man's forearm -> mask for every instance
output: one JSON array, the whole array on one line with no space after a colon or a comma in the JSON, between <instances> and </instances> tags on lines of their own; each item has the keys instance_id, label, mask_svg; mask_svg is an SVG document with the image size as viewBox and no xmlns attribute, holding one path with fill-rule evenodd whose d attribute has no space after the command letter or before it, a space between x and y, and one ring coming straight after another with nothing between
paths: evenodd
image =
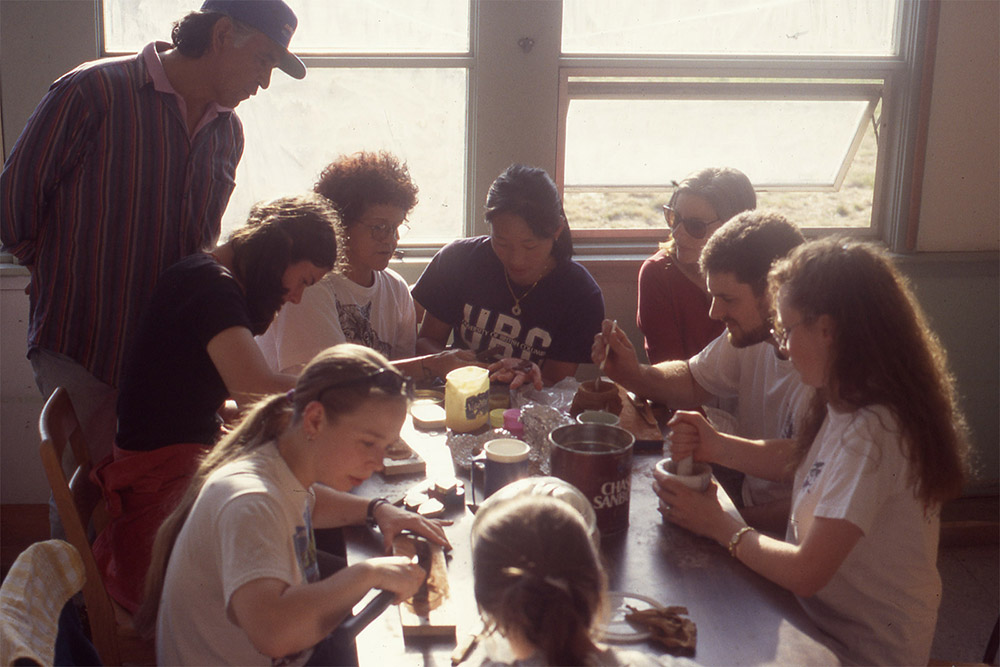
<instances>
[{"instance_id":1,"label":"man's forearm","mask_svg":"<svg viewBox=\"0 0 1000 667\"><path fill-rule=\"evenodd\" d=\"M651 366L641 365L635 377L623 383L626 388L641 396L674 409L696 409L711 397L693 378L686 361L669 361Z\"/></svg>"}]
</instances>

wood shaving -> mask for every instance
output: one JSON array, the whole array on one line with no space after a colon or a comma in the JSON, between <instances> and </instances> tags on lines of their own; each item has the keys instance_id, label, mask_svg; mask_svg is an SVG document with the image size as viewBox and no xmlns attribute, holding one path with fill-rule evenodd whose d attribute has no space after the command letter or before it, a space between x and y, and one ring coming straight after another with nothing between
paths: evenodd
<instances>
[{"instance_id":1,"label":"wood shaving","mask_svg":"<svg viewBox=\"0 0 1000 667\"><path fill-rule=\"evenodd\" d=\"M651 639L660 643L671 653L693 655L696 647L697 631L695 623L687 617L688 609L683 606L671 606L641 610L629 605L625 605L629 612L625 617L626 621L649 630L652 634Z\"/></svg>"}]
</instances>

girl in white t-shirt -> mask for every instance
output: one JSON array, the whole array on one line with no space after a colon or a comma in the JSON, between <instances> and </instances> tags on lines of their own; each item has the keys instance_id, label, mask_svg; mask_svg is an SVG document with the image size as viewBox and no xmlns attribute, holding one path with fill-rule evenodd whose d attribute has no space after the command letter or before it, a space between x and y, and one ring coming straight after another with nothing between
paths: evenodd
<instances>
[{"instance_id":1,"label":"girl in white t-shirt","mask_svg":"<svg viewBox=\"0 0 1000 667\"><path fill-rule=\"evenodd\" d=\"M673 421L673 456L718 462L767 479L794 479L792 511L784 541L757 533L722 511L712 494L698 494L668 480L656 485L665 519L717 540L745 565L795 593L841 659L848 664L927 664L942 587L936 566L941 503L961 493L966 461L965 427L942 349L900 274L883 251L856 241L823 239L802 245L772 268L768 284L776 310L774 335L805 383L818 389L795 442L749 441L718 434L696 413L679 412Z\"/></svg>"},{"instance_id":2,"label":"girl in white t-shirt","mask_svg":"<svg viewBox=\"0 0 1000 667\"><path fill-rule=\"evenodd\" d=\"M156 538L143 605L135 621L140 628L156 631L158 664L273 664L303 664L372 587L395 592L399 601L416 593L426 574L416 563L401 557L374 558L342 569L320 580L312 529L375 521L388 544L403 529L413 530L442 545L449 545L440 523L400 509L381 499L370 500L347 493L381 466L386 447L397 439L407 411L410 383L381 354L363 346L344 344L322 352L305 367L293 391L264 398L204 459L178 507L163 524Z\"/></svg>"}]
</instances>

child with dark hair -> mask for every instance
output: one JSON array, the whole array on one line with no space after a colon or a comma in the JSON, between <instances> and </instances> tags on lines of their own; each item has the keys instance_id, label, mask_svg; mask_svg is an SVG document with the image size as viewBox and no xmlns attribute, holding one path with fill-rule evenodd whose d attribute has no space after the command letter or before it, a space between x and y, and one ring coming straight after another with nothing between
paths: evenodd
<instances>
[{"instance_id":1,"label":"child with dark hair","mask_svg":"<svg viewBox=\"0 0 1000 667\"><path fill-rule=\"evenodd\" d=\"M600 645L596 638L607 609L605 600L607 581L597 550L582 515L566 501L547 496L527 495L506 500L491 509L473 528L472 540L475 596L487 630L476 649L467 660L468 665L651 665L662 664L641 653L617 650Z\"/></svg>"}]
</instances>

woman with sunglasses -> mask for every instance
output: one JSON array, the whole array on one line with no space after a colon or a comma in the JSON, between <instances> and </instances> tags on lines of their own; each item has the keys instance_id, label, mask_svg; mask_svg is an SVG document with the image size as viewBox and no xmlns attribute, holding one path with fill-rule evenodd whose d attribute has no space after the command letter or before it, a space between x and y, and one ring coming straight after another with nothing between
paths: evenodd
<instances>
[{"instance_id":1,"label":"woman with sunglasses","mask_svg":"<svg viewBox=\"0 0 1000 667\"><path fill-rule=\"evenodd\" d=\"M305 295L300 303L283 309L267 332L257 341L272 368L282 373L296 373L319 351L336 344L350 342L373 348L393 361L397 368L408 375L420 378L444 377L448 371L474 361L473 355L458 350L415 358L416 324L414 303L405 280L387 265L397 252L398 241L408 228L406 217L416 204L418 188L411 180L407 166L392 154L382 151L339 156L323 170L314 188L315 192L329 200L338 211L345 241L343 247L345 264L340 271L330 273Z\"/></svg>"},{"instance_id":2,"label":"woman with sunglasses","mask_svg":"<svg viewBox=\"0 0 1000 667\"><path fill-rule=\"evenodd\" d=\"M455 347L476 352L483 361L496 361L497 379L510 382L513 389L529 378L539 389L543 383L552 384L575 373L579 363L590 363L590 347L604 317L604 304L601 290L584 266L572 260L573 248L571 234L556 185L543 169L513 164L494 181L487 196L485 217L491 235L453 241L438 252L413 288L414 299L426 310L416 343L420 352L435 353L444 350L452 334Z\"/></svg>"},{"instance_id":3,"label":"woman with sunglasses","mask_svg":"<svg viewBox=\"0 0 1000 667\"><path fill-rule=\"evenodd\" d=\"M771 270L768 286L776 308L775 337L805 383L817 389L795 441L748 441L715 432L699 413L679 412L673 417L673 456L723 463L757 476L793 481L792 510L784 541L761 535L724 511L712 493L699 494L666 479L656 485L664 518L719 542L748 567L795 593L845 664L926 665L928 660L942 588L936 565L942 503L960 495L966 466L967 444L965 426L943 350L905 282L884 251L859 242L825 239L801 245Z\"/></svg>"},{"instance_id":4,"label":"woman with sunglasses","mask_svg":"<svg viewBox=\"0 0 1000 667\"><path fill-rule=\"evenodd\" d=\"M662 208L670 233L669 239L660 245L660 249L642 264L639 274L637 324L645 338L645 348L650 363L691 358L725 330L724 324L709 317L710 299L705 282L698 265L700 254L711 235L725 222L736 214L756 207L756 196L749 180L743 172L730 168L706 168L689 175L676 186L669 203Z\"/></svg>"},{"instance_id":5,"label":"woman with sunglasses","mask_svg":"<svg viewBox=\"0 0 1000 667\"><path fill-rule=\"evenodd\" d=\"M342 344L323 351L305 367L293 391L263 398L202 462L183 498L158 533L142 610L136 617L137 625L148 632L155 627L158 664L210 664L251 665L292 664L345 664L353 647L340 645L328 635L350 614L352 607L373 588L395 592L397 602L415 594L427 575L417 563L402 557L381 557L353 564L321 580L312 529L370 522L380 528L387 548L400 530L412 530L445 547L449 546L441 523L398 508L381 499L370 500L348 493L381 466L386 447L397 439L407 411L411 385L381 354L360 345Z\"/></svg>"},{"instance_id":6,"label":"woman with sunglasses","mask_svg":"<svg viewBox=\"0 0 1000 667\"><path fill-rule=\"evenodd\" d=\"M299 302L305 289L322 278L335 264L337 253L335 211L324 198L309 194L255 203L247 222L212 252L193 255L173 265L160 276L125 359L117 409L118 425L113 454L94 470L108 504L112 520L94 541L94 551L110 596L132 613L139 606L155 532L185 487L202 455L221 437L228 399L243 407L260 396L294 387L295 377L272 372L252 337L265 331L283 304Z\"/></svg>"}]
</instances>

